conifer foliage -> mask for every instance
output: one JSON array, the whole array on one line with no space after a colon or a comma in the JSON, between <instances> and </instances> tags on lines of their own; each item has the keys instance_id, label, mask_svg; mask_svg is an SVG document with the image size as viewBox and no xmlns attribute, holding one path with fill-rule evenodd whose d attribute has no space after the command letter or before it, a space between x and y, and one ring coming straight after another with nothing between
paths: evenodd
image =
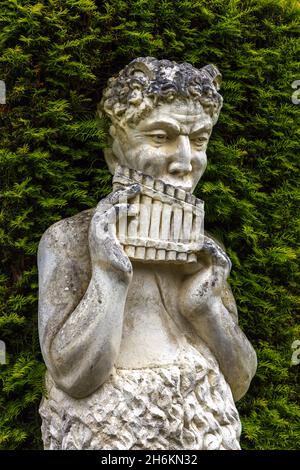
<instances>
[{"instance_id":1,"label":"conifer foliage","mask_svg":"<svg viewBox=\"0 0 300 470\"><path fill-rule=\"evenodd\" d=\"M38 408L43 391L44 367L40 352L37 333L37 278L36 253L39 239L47 227L58 220L93 206L110 191L111 179L103 159L102 149L105 144L105 130L96 126L95 109L107 79L135 57L150 55L182 62L187 61L198 67L211 63L216 64L223 74L224 107L212 137L208 153L209 165L195 193L205 201L207 229L222 240L233 263L230 280L237 303L242 327L257 351L259 364L257 374L246 397L238 403L243 425L242 447L246 449L293 449L300 448L299 365L291 364L292 343L300 338L297 289L299 278L299 189L299 105L292 103L292 83L300 78L296 57L299 52L299 2L287 0L179 0L2 0L0 15L0 79L6 83L6 104L0 104L0 338L6 343L7 364L0 364L0 449L41 449Z\"/></svg>"}]
</instances>

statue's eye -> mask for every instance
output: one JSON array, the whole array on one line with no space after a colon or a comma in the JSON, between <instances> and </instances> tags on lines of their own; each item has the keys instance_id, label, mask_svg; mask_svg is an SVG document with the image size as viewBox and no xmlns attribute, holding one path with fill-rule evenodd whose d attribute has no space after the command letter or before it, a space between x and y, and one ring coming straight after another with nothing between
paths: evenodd
<instances>
[{"instance_id":1,"label":"statue's eye","mask_svg":"<svg viewBox=\"0 0 300 470\"><path fill-rule=\"evenodd\" d=\"M204 145L206 142L207 144L207 138L203 137L196 137L198 138L191 139L192 144L193 144L198 147L200 147Z\"/></svg>"},{"instance_id":2,"label":"statue's eye","mask_svg":"<svg viewBox=\"0 0 300 470\"><path fill-rule=\"evenodd\" d=\"M151 134L151 137L154 142L157 143L161 144L166 142L168 139L168 138L167 134L163 133L157 133L155 134Z\"/></svg>"}]
</instances>

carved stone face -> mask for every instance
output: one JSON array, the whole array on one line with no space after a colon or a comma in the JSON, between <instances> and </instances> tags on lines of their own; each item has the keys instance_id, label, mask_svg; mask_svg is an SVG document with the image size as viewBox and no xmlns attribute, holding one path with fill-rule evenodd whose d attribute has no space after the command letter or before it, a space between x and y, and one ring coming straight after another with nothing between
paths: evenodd
<instances>
[{"instance_id":1,"label":"carved stone face","mask_svg":"<svg viewBox=\"0 0 300 470\"><path fill-rule=\"evenodd\" d=\"M111 126L110 132L113 139L112 151L119 164L141 171L191 193L205 170L207 162L206 150L212 127L212 119L204 110L201 104L197 101L177 99L172 102L160 104L134 127L126 125L124 130L119 127Z\"/></svg>"}]
</instances>

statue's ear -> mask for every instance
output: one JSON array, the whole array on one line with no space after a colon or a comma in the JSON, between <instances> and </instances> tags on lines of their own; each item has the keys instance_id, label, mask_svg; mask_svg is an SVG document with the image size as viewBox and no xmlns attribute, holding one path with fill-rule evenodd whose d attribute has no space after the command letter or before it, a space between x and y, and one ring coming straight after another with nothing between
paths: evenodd
<instances>
[{"instance_id":1,"label":"statue's ear","mask_svg":"<svg viewBox=\"0 0 300 470\"><path fill-rule=\"evenodd\" d=\"M208 65L203 67L201 70L205 71L209 76L213 83L217 91L219 91L221 87L222 77L221 73L220 72L217 67L212 64L210 64Z\"/></svg>"},{"instance_id":2,"label":"statue's ear","mask_svg":"<svg viewBox=\"0 0 300 470\"><path fill-rule=\"evenodd\" d=\"M137 76L141 73L146 76L149 80L154 80L156 75L154 69L155 66L157 61L155 58L151 57L140 57L131 62L128 67L128 74L133 76Z\"/></svg>"}]
</instances>

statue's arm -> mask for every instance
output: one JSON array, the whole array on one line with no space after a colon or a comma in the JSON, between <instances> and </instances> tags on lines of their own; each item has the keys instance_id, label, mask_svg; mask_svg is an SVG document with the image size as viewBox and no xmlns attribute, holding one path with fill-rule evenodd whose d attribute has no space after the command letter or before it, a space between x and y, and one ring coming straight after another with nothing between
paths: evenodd
<instances>
[{"instance_id":1,"label":"statue's arm","mask_svg":"<svg viewBox=\"0 0 300 470\"><path fill-rule=\"evenodd\" d=\"M70 256L64 242L68 234L51 227L44 235L40 243L38 255L39 273L39 332L42 351L47 367L58 386L72 396L79 398L87 396L99 387L109 376L118 354L122 334L123 316L126 297L132 274L132 265L116 239L112 228L117 211L120 216L128 210L127 205L116 204L106 211L103 202L97 208L91 222L89 230L89 251L91 263L87 267L85 258L80 257L79 253ZM89 280L85 275L89 269Z\"/></svg>"},{"instance_id":2,"label":"statue's arm","mask_svg":"<svg viewBox=\"0 0 300 470\"><path fill-rule=\"evenodd\" d=\"M232 390L233 396L236 401L244 396L256 371L257 363L255 351L243 332L238 325L237 314L233 297L226 280L230 270L230 261L222 249L213 240L206 238L203 254L207 254L202 257L203 263L199 271L191 275L187 276L181 288L180 303L180 311L192 324L197 333L208 346L216 357L223 373Z\"/></svg>"},{"instance_id":3,"label":"statue's arm","mask_svg":"<svg viewBox=\"0 0 300 470\"><path fill-rule=\"evenodd\" d=\"M124 306L128 284L117 279L115 273L105 271L98 266L94 266L88 287L82 298L74 305L76 298L70 291L64 292L65 280L69 260L65 259L48 246L47 245L47 235L41 242L39 250L39 260L52 258L51 267L40 268L40 294L39 298L40 334L42 351L47 366L53 378L59 387L74 397L82 397L90 394L103 383L111 371L118 352L121 337Z\"/></svg>"}]
</instances>

